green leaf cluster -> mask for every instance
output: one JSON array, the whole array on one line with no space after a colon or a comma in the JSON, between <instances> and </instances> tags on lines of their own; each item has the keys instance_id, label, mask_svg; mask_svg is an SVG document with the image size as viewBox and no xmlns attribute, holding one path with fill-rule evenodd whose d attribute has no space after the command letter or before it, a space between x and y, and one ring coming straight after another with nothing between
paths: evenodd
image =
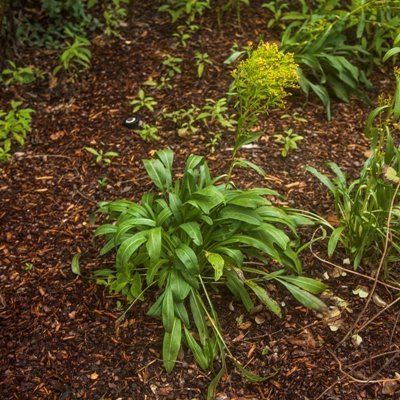
<instances>
[{"instance_id":1,"label":"green leaf cluster","mask_svg":"<svg viewBox=\"0 0 400 400\"><path fill-rule=\"evenodd\" d=\"M13 143L17 143L22 146L25 142L27 135L31 129L31 123L32 119L31 115L35 110L28 108L21 108L22 102L20 101L11 101L11 109L7 112L0 109L0 162L6 162L10 157L11 148Z\"/></svg>"},{"instance_id":2,"label":"green leaf cluster","mask_svg":"<svg viewBox=\"0 0 400 400\"><path fill-rule=\"evenodd\" d=\"M324 304L314 295L325 289L322 283L302 276L302 268L295 249L298 239L296 231L298 219L296 213L274 206L266 196L277 195L274 191L267 189L235 189L220 182L222 177L213 179L204 158L197 155L189 155L182 177L174 179L172 170L174 154L170 149L157 151L154 159L144 160L144 166L158 193L145 193L139 203L128 200L120 200L100 204L99 212L107 215L108 220L96 229L95 236L104 236L106 240L101 250L102 255L116 251L115 268L95 271L98 282L107 285L111 291L123 293L131 301L141 300L148 287L157 285L157 297L148 312L150 316L159 317L164 325L163 356L165 369L169 372L173 369L180 349L183 344L189 348L199 366L204 369L213 369L214 362L219 356L224 366L226 353L231 354L224 342L216 311L210 294L224 286L250 311L257 300L273 313L280 317L281 311L279 304L268 290L265 283L272 281L282 284L299 302L311 308L320 309ZM250 259L259 262L261 267L252 267L245 263Z\"/></svg>"}]
</instances>

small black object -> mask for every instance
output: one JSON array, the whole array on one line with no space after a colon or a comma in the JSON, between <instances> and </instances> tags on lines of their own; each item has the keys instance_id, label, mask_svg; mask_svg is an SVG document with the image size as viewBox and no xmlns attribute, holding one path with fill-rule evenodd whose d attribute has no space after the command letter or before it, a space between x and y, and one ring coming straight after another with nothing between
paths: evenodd
<instances>
[{"instance_id":1,"label":"small black object","mask_svg":"<svg viewBox=\"0 0 400 400\"><path fill-rule=\"evenodd\" d=\"M125 127L131 129L136 129L138 128L140 123L140 119L136 116L132 116L124 120L123 125Z\"/></svg>"}]
</instances>

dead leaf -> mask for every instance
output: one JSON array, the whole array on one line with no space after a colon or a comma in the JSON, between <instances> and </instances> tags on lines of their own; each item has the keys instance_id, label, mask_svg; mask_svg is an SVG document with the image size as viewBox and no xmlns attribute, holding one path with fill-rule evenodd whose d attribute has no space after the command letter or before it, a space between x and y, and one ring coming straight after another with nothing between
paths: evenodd
<instances>
[{"instance_id":1,"label":"dead leaf","mask_svg":"<svg viewBox=\"0 0 400 400\"><path fill-rule=\"evenodd\" d=\"M98 378L98 374L96 373L92 373L89 377L90 379L95 380Z\"/></svg>"}]
</instances>

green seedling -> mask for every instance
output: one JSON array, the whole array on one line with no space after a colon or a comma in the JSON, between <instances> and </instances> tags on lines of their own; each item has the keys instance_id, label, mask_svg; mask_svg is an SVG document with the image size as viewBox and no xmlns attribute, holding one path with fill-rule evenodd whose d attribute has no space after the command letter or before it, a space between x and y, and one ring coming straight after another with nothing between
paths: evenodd
<instances>
[{"instance_id":1,"label":"green seedling","mask_svg":"<svg viewBox=\"0 0 400 400\"><path fill-rule=\"evenodd\" d=\"M130 101L130 105L133 106L133 113L135 113L144 108L152 112L154 112L154 107L158 104L156 100L152 97L150 96L146 96L146 95L143 89L139 89L138 93L136 98Z\"/></svg>"},{"instance_id":2,"label":"green seedling","mask_svg":"<svg viewBox=\"0 0 400 400\"><path fill-rule=\"evenodd\" d=\"M94 148L90 147L84 147L84 149L95 157L95 162L99 165L103 166L107 166L111 164L112 157L113 158L120 156L117 152L111 151L104 152L102 149L98 150Z\"/></svg>"}]
</instances>

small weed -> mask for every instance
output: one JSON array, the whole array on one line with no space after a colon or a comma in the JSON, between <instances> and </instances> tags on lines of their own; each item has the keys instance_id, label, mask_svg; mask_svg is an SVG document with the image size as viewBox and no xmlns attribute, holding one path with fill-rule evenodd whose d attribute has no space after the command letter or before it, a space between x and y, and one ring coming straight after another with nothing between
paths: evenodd
<instances>
[{"instance_id":1,"label":"small weed","mask_svg":"<svg viewBox=\"0 0 400 400\"><path fill-rule=\"evenodd\" d=\"M111 159L119 156L119 153L112 151L105 152L102 150L96 150L95 148L89 147L84 147L84 149L95 157L95 162L99 165L103 166L107 166L111 164Z\"/></svg>"},{"instance_id":2,"label":"small weed","mask_svg":"<svg viewBox=\"0 0 400 400\"><path fill-rule=\"evenodd\" d=\"M0 162L5 162L11 157L10 153L12 145L12 142L16 142L21 145L24 145L27 135L31 129L31 121L32 119L31 114L35 111L29 108L21 109L22 102L18 101L11 101L11 110L7 112L0 110Z\"/></svg>"},{"instance_id":3,"label":"small weed","mask_svg":"<svg viewBox=\"0 0 400 400\"><path fill-rule=\"evenodd\" d=\"M302 140L303 140L303 136L301 136L294 132L292 128L291 128L284 130L286 131L282 134L278 134L274 135L274 139L276 143L278 143L282 145L281 151L281 155L285 158L290 150L294 150L298 148L298 144L297 143Z\"/></svg>"},{"instance_id":4,"label":"small weed","mask_svg":"<svg viewBox=\"0 0 400 400\"><path fill-rule=\"evenodd\" d=\"M156 126L145 123L144 123L140 129L138 131L139 136L144 140L147 141L153 141L161 139L158 135L158 129Z\"/></svg>"},{"instance_id":5,"label":"small weed","mask_svg":"<svg viewBox=\"0 0 400 400\"><path fill-rule=\"evenodd\" d=\"M168 54L163 57L162 65L164 65L165 66L167 70L167 74L169 78L173 78L176 75L181 73L182 71L180 65L182 63L183 59L179 57L174 57Z\"/></svg>"},{"instance_id":6,"label":"small weed","mask_svg":"<svg viewBox=\"0 0 400 400\"><path fill-rule=\"evenodd\" d=\"M32 263L26 262L24 266L24 270L27 271L29 271L33 269L34 268L34 264Z\"/></svg>"},{"instance_id":7,"label":"small weed","mask_svg":"<svg viewBox=\"0 0 400 400\"><path fill-rule=\"evenodd\" d=\"M100 188L103 189L107 188L109 182L107 177L103 177L97 180L98 183Z\"/></svg>"},{"instance_id":8,"label":"small weed","mask_svg":"<svg viewBox=\"0 0 400 400\"><path fill-rule=\"evenodd\" d=\"M205 67L208 63L208 65L212 65L213 63L208 54L206 53L202 53L197 51L195 54L196 63L197 69L197 75L200 79L203 75L205 70Z\"/></svg>"},{"instance_id":9,"label":"small weed","mask_svg":"<svg viewBox=\"0 0 400 400\"><path fill-rule=\"evenodd\" d=\"M144 90L140 88L137 94L136 98L130 101L130 105L134 106L133 110L133 114L144 108L148 109L149 111L154 112L154 108L157 104L157 102L154 98L150 96L146 96Z\"/></svg>"}]
</instances>

